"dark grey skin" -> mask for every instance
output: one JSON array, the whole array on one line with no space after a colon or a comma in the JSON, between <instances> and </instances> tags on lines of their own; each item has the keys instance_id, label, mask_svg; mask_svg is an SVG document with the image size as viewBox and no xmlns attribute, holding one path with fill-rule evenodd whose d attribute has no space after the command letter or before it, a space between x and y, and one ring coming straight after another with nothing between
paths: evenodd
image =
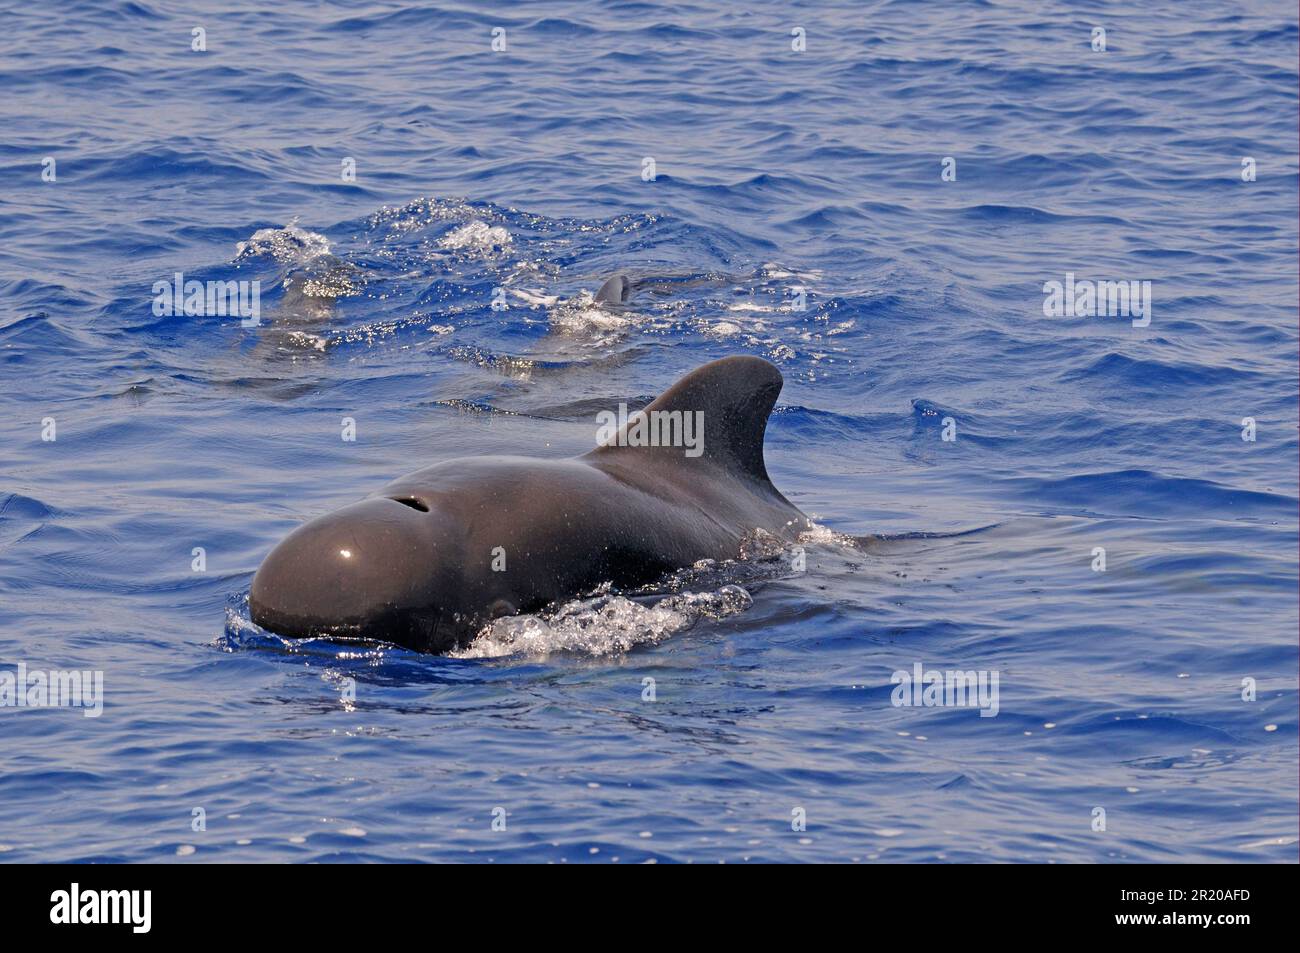
<instances>
[{"instance_id":1,"label":"dark grey skin","mask_svg":"<svg viewBox=\"0 0 1300 953\"><path fill-rule=\"evenodd\" d=\"M630 299L633 289L632 282L624 275L614 275L605 281L595 294L594 299L597 303L613 304L618 305L626 304Z\"/></svg>"},{"instance_id":2,"label":"dark grey skin","mask_svg":"<svg viewBox=\"0 0 1300 953\"><path fill-rule=\"evenodd\" d=\"M698 367L645 409L704 411L703 455L689 458L682 447L619 447L616 440L576 458L556 460L500 456L455 459L426 468L392 482L377 494L300 526L274 548L254 577L249 599L253 622L291 637L328 636L383 640L421 651L443 653L466 643L492 618L540 609L590 592L608 581L620 588L642 586L699 560L737 558L742 537L758 528L791 541L811 524L772 484L762 458L766 422L784 381L775 366L754 357L731 357ZM504 551L505 571L492 571L497 547Z\"/></svg>"}]
</instances>

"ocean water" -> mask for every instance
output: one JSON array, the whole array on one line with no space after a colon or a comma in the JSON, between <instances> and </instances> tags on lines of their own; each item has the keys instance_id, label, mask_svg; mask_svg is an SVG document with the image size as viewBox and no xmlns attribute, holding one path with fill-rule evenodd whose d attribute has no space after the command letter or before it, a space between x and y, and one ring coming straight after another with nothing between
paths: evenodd
<instances>
[{"instance_id":1,"label":"ocean water","mask_svg":"<svg viewBox=\"0 0 1300 953\"><path fill-rule=\"evenodd\" d=\"M0 71L0 669L102 671L103 711L0 707L0 861L1034 861L1295 861L1297 854L1297 216L1297 9L1290 2L661 4L188 3L67 0L56 8L5 1ZM249 623L246 596L259 561L293 527L428 463L474 454L574 455L593 446L596 410L647 401L698 364L733 353L765 357L786 377L765 451L774 482L823 528L805 540L803 572L787 550L680 577L655 596L601 595L495 630L453 659L376 646L286 642ZM260 282L261 325L216 315L154 315L154 283L184 278ZM897 706L893 673L917 667L998 676L996 716L963 706ZM1044 315L1045 282L1150 281L1145 316ZM627 310L593 307L595 288L620 271L646 282Z\"/></svg>"}]
</instances>

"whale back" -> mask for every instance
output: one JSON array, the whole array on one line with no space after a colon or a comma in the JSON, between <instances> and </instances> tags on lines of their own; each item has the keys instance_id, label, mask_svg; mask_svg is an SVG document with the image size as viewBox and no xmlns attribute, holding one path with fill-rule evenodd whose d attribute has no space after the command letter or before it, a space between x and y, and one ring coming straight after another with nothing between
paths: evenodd
<instances>
[{"instance_id":1,"label":"whale back","mask_svg":"<svg viewBox=\"0 0 1300 953\"><path fill-rule=\"evenodd\" d=\"M698 471L702 467L758 484L760 488L777 493L768 476L762 451L767 421L783 385L782 374L770 363L757 357L735 356L711 362L686 375L640 412L653 423L655 412L697 414L703 425L700 456L689 456L681 446L647 446L628 436L636 424L632 419L611 439L584 456L595 465L616 464L633 467L645 464L663 465Z\"/></svg>"}]
</instances>

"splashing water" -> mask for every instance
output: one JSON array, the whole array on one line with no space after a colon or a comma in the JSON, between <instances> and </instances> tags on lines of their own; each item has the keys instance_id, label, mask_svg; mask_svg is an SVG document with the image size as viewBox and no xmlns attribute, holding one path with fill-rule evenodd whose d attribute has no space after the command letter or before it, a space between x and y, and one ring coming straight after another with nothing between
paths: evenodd
<instances>
[{"instance_id":1,"label":"splashing water","mask_svg":"<svg viewBox=\"0 0 1300 953\"><path fill-rule=\"evenodd\" d=\"M319 257L330 253L330 242L325 235L301 228L295 223L291 223L282 228L259 228L249 239L236 244L235 262L261 256L269 256L281 265L302 266Z\"/></svg>"},{"instance_id":2,"label":"splashing water","mask_svg":"<svg viewBox=\"0 0 1300 953\"><path fill-rule=\"evenodd\" d=\"M740 586L728 585L714 592L680 593L646 604L619 595L606 595L566 604L552 615L523 615L495 620L466 648L450 653L457 658L493 658L511 655L523 655L544 658L555 652L567 652L599 657L622 653L642 645L652 645L688 629L704 618L719 620L744 611L754 603L750 594Z\"/></svg>"},{"instance_id":3,"label":"splashing water","mask_svg":"<svg viewBox=\"0 0 1300 953\"><path fill-rule=\"evenodd\" d=\"M500 226L490 226L481 221L474 221L453 230L438 241L441 247L451 250L466 250L484 254L502 249L511 242L511 236L505 228Z\"/></svg>"}]
</instances>

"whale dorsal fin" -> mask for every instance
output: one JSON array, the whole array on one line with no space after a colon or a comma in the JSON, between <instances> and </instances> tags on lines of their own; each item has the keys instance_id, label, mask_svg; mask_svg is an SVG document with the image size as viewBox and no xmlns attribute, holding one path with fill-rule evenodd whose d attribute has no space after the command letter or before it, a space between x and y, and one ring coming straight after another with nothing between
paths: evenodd
<instances>
[{"instance_id":1,"label":"whale dorsal fin","mask_svg":"<svg viewBox=\"0 0 1300 953\"><path fill-rule=\"evenodd\" d=\"M594 296L594 300L599 303L626 304L631 296L631 283L627 277L621 274L612 276L603 283Z\"/></svg>"},{"instance_id":2,"label":"whale dorsal fin","mask_svg":"<svg viewBox=\"0 0 1300 953\"><path fill-rule=\"evenodd\" d=\"M636 455L654 454L657 460L676 457L685 467L701 463L716 465L732 473L741 474L771 486L764 462L763 445L767 420L784 383L778 368L757 357L735 356L711 362L689 373L639 413L647 415L640 441L635 439L635 421L631 419L614 437L586 455L596 461L635 464ZM703 424L698 455L689 455L687 446L646 446L644 434L656 426L661 435L676 422L671 418L656 418L652 412L675 412L703 414L692 419Z\"/></svg>"}]
</instances>

